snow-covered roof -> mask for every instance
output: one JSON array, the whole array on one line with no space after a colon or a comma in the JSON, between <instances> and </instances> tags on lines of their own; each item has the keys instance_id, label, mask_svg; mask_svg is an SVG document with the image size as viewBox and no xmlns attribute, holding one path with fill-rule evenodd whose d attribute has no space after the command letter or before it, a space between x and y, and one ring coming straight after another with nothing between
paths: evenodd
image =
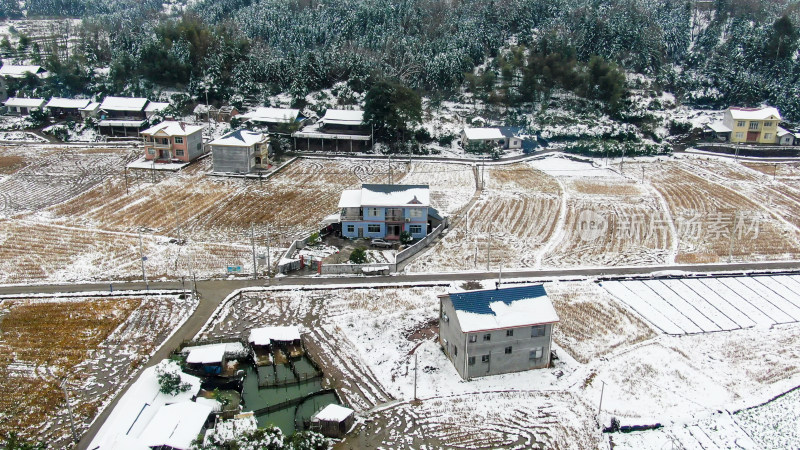
<instances>
[{"instance_id":1,"label":"snow-covered roof","mask_svg":"<svg viewBox=\"0 0 800 450\"><path fill-rule=\"evenodd\" d=\"M140 438L149 447L168 446L175 449L188 449L201 431L212 410L211 406L189 401L163 406L157 412L142 433Z\"/></svg>"},{"instance_id":2,"label":"snow-covered roof","mask_svg":"<svg viewBox=\"0 0 800 450\"><path fill-rule=\"evenodd\" d=\"M121 127L126 127L137 128L143 126L146 121L144 120L111 120L105 119L107 120L101 120L98 125L102 127L109 126L107 127L112 127L116 126Z\"/></svg>"},{"instance_id":3,"label":"snow-covered roof","mask_svg":"<svg viewBox=\"0 0 800 450\"><path fill-rule=\"evenodd\" d=\"M395 206L414 206L425 207L429 206L430 196L429 185L399 185L377 184L364 184L360 190L343 190L338 207L342 208L347 207L351 207L372 206L376 207Z\"/></svg>"},{"instance_id":4,"label":"snow-covered roof","mask_svg":"<svg viewBox=\"0 0 800 450\"><path fill-rule=\"evenodd\" d=\"M149 101L145 98L138 98L120 97L110 96L104 98L103 102L101 103L100 108L104 110L115 111L142 111Z\"/></svg>"},{"instance_id":5,"label":"snow-covered roof","mask_svg":"<svg viewBox=\"0 0 800 450\"><path fill-rule=\"evenodd\" d=\"M223 343L219 344L195 347L190 350L186 359L186 362L190 364L221 364L224 359L226 351L226 344Z\"/></svg>"},{"instance_id":6,"label":"snow-covered roof","mask_svg":"<svg viewBox=\"0 0 800 450\"><path fill-rule=\"evenodd\" d=\"M777 131L776 133L778 137L782 137L788 134L792 134L792 132L781 127L777 127Z\"/></svg>"},{"instance_id":7,"label":"snow-covered roof","mask_svg":"<svg viewBox=\"0 0 800 450\"><path fill-rule=\"evenodd\" d=\"M448 294L457 315L462 332L472 332L528 326L558 322L558 316L542 285L526 286L466 292Z\"/></svg>"},{"instance_id":8,"label":"snow-covered roof","mask_svg":"<svg viewBox=\"0 0 800 450\"><path fill-rule=\"evenodd\" d=\"M708 125L709 128L713 131L717 133L724 133L733 131L731 129L720 122L713 122Z\"/></svg>"},{"instance_id":9,"label":"snow-covered roof","mask_svg":"<svg viewBox=\"0 0 800 450\"><path fill-rule=\"evenodd\" d=\"M167 108L170 104L167 102L149 102L145 108L145 112L158 112L162 111Z\"/></svg>"},{"instance_id":10,"label":"snow-covered roof","mask_svg":"<svg viewBox=\"0 0 800 450\"><path fill-rule=\"evenodd\" d=\"M781 120L780 114L777 108L773 107L755 108L730 107L729 110L733 119L738 120L759 120L772 119Z\"/></svg>"},{"instance_id":11,"label":"snow-covered roof","mask_svg":"<svg viewBox=\"0 0 800 450\"><path fill-rule=\"evenodd\" d=\"M121 448L137 448L148 449L145 432L159 410L169 404L188 402L199 392L201 383L199 378L183 373L176 362L165 360L155 366L146 368L120 399L92 441L88 448L104 450L115 450ZM182 382L189 384L190 388L184 392L173 395L161 393L158 378L158 368L180 375ZM197 405L202 408L209 408L204 405Z\"/></svg>"},{"instance_id":12,"label":"snow-covered roof","mask_svg":"<svg viewBox=\"0 0 800 450\"><path fill-rule=\"evenodd\" d=\"M267 327L255 328L250 330L248 341L255 345L260 346L269 345L271 341L279 341L284 342L300 340L300 332L298 326L271 326Z\"/></svg>"},{"instance_id":13,"label":"snow-covered roof","mask_svg":"<svg viewBox=\"0 0 800 450\"><path fill-rule=\"evenodd\" d=\"M40 98L29 98L13 97L9 97L4 103L5 106L12 107L28 107L30 108L41 107L45 104L45 100Z\"/></svg>"},{"instance_id":14,"label":"snow-covered roof","mask_svg":"<svg viewBox=\"0 0 800 450\"><path fill-rule=\"evenodd\" d=\"M0 69L0 76L3 76L13 78L23 78L27 72L35 75L47 72L41 66L35 65L16 65L4 64Z\"/></svg>"},{"instance_id":15,"label":"snow-covered roof","mask_svg":"<svg viewBox=\"0 0 800 450\"><path fill-rule=\"evenodd\" d=\"M325 124L348 125L363 125L363 111L357 110L348 110L328 109L319 121Z\"/></svg>"},{"instance_id":16,"label":"snow-covered roof","mask_svg":"<svg viewBox=\"0 0 800 450\"><path fill-rule=\"evenodd\" d=\"M49 108L59 108L76 109L80 109L84 108L89 105L91 101L87 99L73 99L53 97L49 100L45 106Z\"/></svg>"},{"instance_id":17,"label":"snow-covered roof","mask_svg":"<svg viewBox=\"0 0 800 450\"><path fill-rule=\"evenodd\" d=\"M100 104L99 102L91 102L85 107L80 109L83 111L95 111L99 108Z\"/></svg>"},{"instance_id":18,"label":"snow-covered roof","mask_svg":"<svg viewBox=\"0 0 800 450\"><path fill-rule=\"evenodd\" d=\"M329 404L317 413L310 419L313 421L330 421L341 422L345 420L350 416L354 414L354 410L335 404Z\"/></svg>"},{"instance_id":19,"label":"snow-covered roof","mask_svg":"<svg viewBox=\"0 0 800 450\"><path fill-rule=\"evenodd\" d=\"M212 434L217 442L225 442L234 440L246 432L256 431L258 423L253 412L247 412L234 416L234 419L225 420L221 420L217 422Z\"/></svg>"},{"instance_id":20,"label":"snow-covered roof","mask_svg":"<svg viewBox=\"0 0 800 450\"><path fill-rule=\"evenodd\" d=\"M192 351L196 349L203 349L223 345L225 349L225 356L237 358L246 356L249 352L241 342L235 341L236 342L231 342L215 344L210 344L187 347L184 347L180 353L188 355Z\"/></svg>"},{"instance_id":21,"label":"snow-covered roof","mask_svg":"<svg viewBox=\"0 0 800 450\"><path fill-rule=\"evenodd\" d=\"M265 142L268 138L266 134L245 130L236 130L210 142L210 145L231 146L249 147L255 144Z\"/></svg>"},{"instance_id":22,"label":"snow-covered roof","mask_svg":"<svg viewBox=\"0 0 800 450\"><path fill-rule=\"evenodd\" d=\"M200 125L189 125L183 122L173 121L164 121L141 132L141 134L153 135L157 134L171 136L187 136L203 130L204 126Z\"/></svg>"},{"instance_id":23,"label":"snow-covered roof","mask_svg":"<svg viewBox=\"0 0 800 450\"><path fill-rule=\"evenodd\" d=\"M296 121L300 112L300 109L290 109L266 107L259 107L254 110L246 113L242 117L252 121L274 123L291 123Z\"/></svg>"},{"instance_id":24,"label":"snow-covered roof","mask_svg":"<svg viewBox=\"0 0 800 450\"><path fill-rule=\"evenodd\" d=\"M499 128L464 128L464 134L468 140L488 140L503 139L504 135Z\"/></svg>"}]
</instances>

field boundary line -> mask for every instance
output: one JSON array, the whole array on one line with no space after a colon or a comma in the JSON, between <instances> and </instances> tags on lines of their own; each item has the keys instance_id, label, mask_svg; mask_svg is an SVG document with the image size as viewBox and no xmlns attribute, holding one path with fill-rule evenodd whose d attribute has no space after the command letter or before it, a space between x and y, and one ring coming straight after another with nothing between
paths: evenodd
<instances>
[{"instance_id":1,"label":"field boundary line","mask_svg":"<svg viewBox=\"0 0 800 450\"><path fill-rule=\"evenodd\" d=\"M554 232L544 244L536 253L534 261L534 268L541 269L544 256L554 248L556 244L563 242L566 236L564 232L564 226L566 222L568 193L564 184L558 177L553 176L552 178L555 179L558 184L562 194L562 200L559 209L559 217L554 226Z\"/></svg>"},{"instance_id":2,"label":"field boundary line","mask_svg":"<svg viewBox=\"0 0 800 450\"><path fill-rule=\"evenodd\" d=\"M672 287L667 284L662 280L652 280L663 286L671 292L678 298L679 298L690 307L710 322L710 323L715 325L719 330L711 330L714 331L723 331L726 329L723 327L710 317L707 315L691 302L675 291ZM671 302L662 296L663 299L671 304ZM688 318L688 317L681 309L682 314ZM708 303L704 298L702 302ZM704 330L702 331L708 332L708 330ZM703 329L702 327L699 328Z\"/></svg>"},{"instance_id":3,"label":"field boundary line","mask_svg":"<svg viewBox=\"0 0 800 450\"><path fill-rule=\"evenodd\" d=\"M699 297L703 299L706 303L718 311L721 315L725 317L732 323L737 325L739 330L745 328L738 322L729 316L718 307L714 304L709 301L706 297L698 292L695 288L688 284L684 282L686 279L679 279L682 285ZM729 302L723 297L718 295L721 300L724 301L735 310L740 312L743 316L749 318L747 315Z\"/></svg>"},{"instance_id":4,"label":"field boundary line","mask_svg":"<svg viewBox=\"0 0 800 450\"><path fill-rule=\"evenodd\" d=\"M0 294L0 300L13 299L45 299L62 298L66 299L71 298L96 297L105 297L109 298L135 296L160 296L180 294L188 292L190 290L176 289L162 289L160 290L130 290L108 291L63 292L41 293Z\"/></svg>"}]
</instances>

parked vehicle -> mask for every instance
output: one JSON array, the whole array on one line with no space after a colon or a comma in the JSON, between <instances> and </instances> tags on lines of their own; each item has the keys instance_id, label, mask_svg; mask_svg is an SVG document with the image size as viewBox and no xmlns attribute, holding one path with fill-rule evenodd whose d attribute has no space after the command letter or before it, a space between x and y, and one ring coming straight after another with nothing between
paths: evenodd
<instances>
[{"instance_id":1,"label":"parked vehicle","mask_svg":"<svg viewBox=\"0 0 800 450\"><path fill-rule=\"evenodd\" d=\"M380 238L375 238L370 241L370 246L374 247L391 248L392 248L393 244L392 243Z\"/></svg>"}]
</instances>

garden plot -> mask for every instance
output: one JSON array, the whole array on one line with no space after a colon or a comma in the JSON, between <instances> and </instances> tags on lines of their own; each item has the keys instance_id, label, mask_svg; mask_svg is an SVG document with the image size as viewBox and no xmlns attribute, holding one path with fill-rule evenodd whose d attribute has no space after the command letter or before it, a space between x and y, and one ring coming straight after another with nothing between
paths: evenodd
<instances>
[{"instance_id":1,"label":"garden plot","mask_svg":"<svg viewBox=\"0 0 800 450\"><path fill-rule=\"evenodd\" d=\"M16 431L24 438L45 442L54 448L67 447L71 441L70 427L63 390L59 386L65 379L70 394L78 434L83 433L100 410L171 333L173 329L185 320L196 306L196 300L163 295L141 298L131 297L7 300L0 304L2 318L0 340L0 384L4 392L14 392L0 400L0 434Z\"/></svg>"},{"instance_id":2,"label":"garden plot","mask_svg":"<svg viewBox=\"0 0 800 450\"><path fill-rule=\"evenodd\" d=\"M734 416L738 424L755 440L760 444L761 448L800 448L800 430L797 425L800 421L800 389L796 389L765 404L739 411Z\"/></svg>"},{"instance_id":3,"label":"garden plot","mask_svg":"<svg viewBox=\"0 0 800 450\"><path fill-rule=\"evenodd\" d=\"M786 259L793 259L800 256L799 234L797 228L769 211L765 206L767 200L749 199L750 192L738 193L742 189L727 187L705 174L701 176L693 173L694 169L681 162L632 163L634 174L643 167L646 177L665 200L678 235L677 263L689 263L719 262L730 259L741 261Z\"/></svg>"},{"instance_id":4,"label":"garden plot","mask_svg":"<svg viewBox=\"0 0 800 450\"><path fill-rule=\"evenodd\" d=\"M596 283L588 282L546 283L545 288L561 320L554 329L553 336L554 341L578 361L584 364L595 358L608 354L618 348L628 346L655 337L656 334L651 327L629 311Z\"/></svg>"},{"instance_id":5,"label":"garden plot","mask_svg":"<svg viewBox=\"0 0 800 450\"><path fill-rule=\"evenodd\" d=\"M445 237L432 248L405 267L408 272L468 270L487 267L487 257L491 268L498 269L502 263L505 268L535 267L538 252L556 231L561 207L561 188L554 178L525 164L516 164L507 166L486 167L485 172L479 176L484 178L486 186L472 208L461 216L462 220L452 224Z\"/></svg>"},{"instance_id":6,"label":"garden plot","mask_svg":"<svg viewBox=\"0 0 800 450\"><path fill-rule=\"evenodd\" d=\"M413 449L420 448L459 448L482 449L506 448L517 449L546 448L599 448L603 435L593 426L591 409L570 393L512 392L488 392L427 399L412 403L403 403L376 413L373 420L364 424L338 446L345 449L378 448Z\"/></svg>"},{"instance_id":7,"label":"garden plot","mask_svg":"<svg viewBox=\"0 0 800 450\"><path fill-rule=\"evenodd\" d=\"M754 327L765 328L777 324L800 321L800 281L797 276L778 275L774 276L705 278L658 280L616 281L603 282L602 286L612 295L629 306L664 333L676 335L723 331Z\"/></svg>"},{"instance_id":8,"label":"garden plot","mask_svg":"<svg viewBox=\"0 0 800 450\"><path fill-rule=\"evenodd\" d=\"M566 216L558 237L553 240L541 263L547 266L602 266L663 264L671 261L672 233L670 221L658 197L644 186L620 177L566 178L563 183L566 199Z\"/></svg>"},{"instance_id":9,"label":"garden plot","mask_svg":"<svg viewBox=\"0 0 800 450\"><path fill-rule=\"evenodd\" d=\"M797 386L800 373L800 324L775 325L768 329L751 328L727 332L675 337L665 336L635 346L607 357L607 361L592 362L593 380L585 390L585 398L598 399L604 382L604 399L600 421L607 424L611 417L618 417L623 425L659 423L665 424L697 424L699 418L708 418L718 411L732 410L758 405ZM709 433L717 427L712 422L699 425ZM780 433L780 430L767 429L764 434Z\"/></svg>"},{"instance_id":10,"label":"garden plot","mask_svg":"<svg viewBox=\"0 0 800 450\"><path fill-rule=\"evenodd\" d=\"M123 167L133 157L128 149L66 149L60 150L31 146L24 146L13 149L1 149L0 153L4 158L10 174L0 179L0 217L10 217L20 213L36 211L67 200L101 183L109 177L124 181ZM24 150L28 154L19 154Z\"/></svg>"}]
</instances>

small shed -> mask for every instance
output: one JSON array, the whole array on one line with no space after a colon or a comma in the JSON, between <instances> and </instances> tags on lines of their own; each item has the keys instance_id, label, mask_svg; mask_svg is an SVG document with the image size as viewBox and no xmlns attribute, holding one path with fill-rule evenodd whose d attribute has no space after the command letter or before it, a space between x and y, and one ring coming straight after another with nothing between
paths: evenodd
<instances>
[{"instance_id":1,"label":"small shed","mask_svg":"<svg viewBox=\"0 0 800 450\"><path fill-rule=\"evenodd\" d=\"M271 326L251 329L248 341L252 346L258 363L259 356L267 355L277 349L288 352L291 357L298 357L303 354L303 350L299 328L295 326Z\"/></svg>"},{"instance_id":2,"label":"small shed","mask_svg":"<svg viewBox=\"0 0 800 450\"><path fill-rule=\"evenodd\" d=\"M38 98L30 98L12 97L7 99L4 103L9 114L18 115L28 115L33 110L43 108L46 102L44 99Z\"/></svg>"},{"instance_id":3,"label":"small shed","mask_svg":"<svg viewBox=\"0 0 800 450\"><path fill-rule=\"evenodd\" d=\"M192 348L187 355L186 364L192 369L209 374L216 375L221 374L225 362L226 344L217 344Z\"/></svg>"},{"instance_id":4,"label":"small shed","mask_svg":"<svg viewBox=\"0 0 800 450\"><path fill-rule=\"evenodd\" d=\"M311 417L310 429L331 438L343 438L352 427L355 421L355 417L354 410L335 404L329 404Z\"/></svg>"}]
</instances>

